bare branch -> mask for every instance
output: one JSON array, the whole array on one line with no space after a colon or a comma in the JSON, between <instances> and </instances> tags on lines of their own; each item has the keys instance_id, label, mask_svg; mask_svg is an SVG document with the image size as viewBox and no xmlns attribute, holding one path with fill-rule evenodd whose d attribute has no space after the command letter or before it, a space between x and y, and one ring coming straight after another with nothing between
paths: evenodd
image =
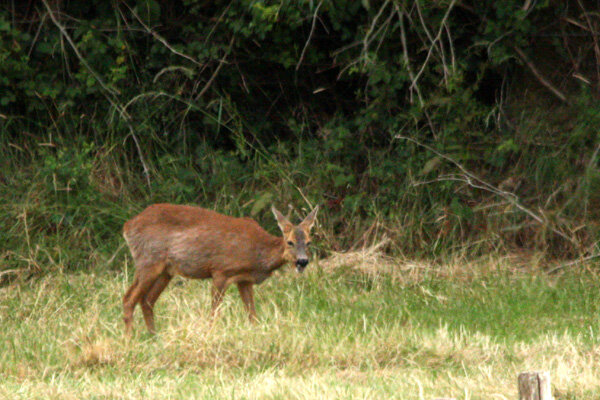
<instances>
[{"instance_id":1,"label":"bare branch","mask_svg":"<svg viewBox=\"0 0 600 400\"><path fill-rule=\"evenodd\" d=\"M112 95L120 94L119 91L113 88L109 87L95 70L89 65L85 59L81 54L78 49L76 45L68 34L64 26L59 23L54 13L48 4L46 0L42 0L43 3L48 10L48 14L53 22L57 27L60 31L63 37L68 41L79 60L94 77L103 88L106 91Z\"/></svg>"},{"instance_id":2,"label":"bare branch","mask_svg":"<svg viewBox=\"0 0 600 400\"><path fill-rule=\"evenodd\" d=\"M300 59L299 60L296 66L296 71L298 71L303 60L308 47L314 32L316 24L317 18L317 14L319 9L323 3L323 0L321 0L317 6L316 7L313 15L311 29L307 40L301 53Z\"/></svg>"},{"instance_id":3,"label":"bare branch","mask_svg":"<svg viewBox=\"0 0 600 400\"><path fill-rule=\"evenodd\" d=\"M222 67L226 62L226 59L231 49L235 39L235 36L232 36L227 51L221 60L219 60L219 64L203 88L200 92L196 97L196 100L202 97L209 88L215 79Z\"/></svg>"},{"instance_id":4,"label":"bare branch","mask_svg":"<svg viewBox=\"0 0 600 400\"><path fill-rule=\"evenodd\" d=\"M592 38L594 43L594 51L596 58L596 62L597 78L600 79L600 45L598 42L598 32L594 30L593 25L590 19L589 14L586 10L581 0L577 0L578 4L583 11L583 15L588 25L589 30L592 34Z\"/></svg>"},{"instance_id":5,"label":"bare branch","mask_svg":"<svg viewBox=\"0 0 600 400\"><path fill-rule=\"evenodd\" d=\"M523 205L516 194L501 189L489 183L478 177L466 169L462 164L450 157L440 152L435 149L412 138L396 134L395 138L406 140L426 149L443 159L455 165L462 172L465 183L475 188L490 192L503 198L520 210L531 217L541 225L546 226L553 232L573 245L578 247L578 243L574 238L570 237L560 230L554 227L541 215L539 215Z\"/></svg>"},{"instance_id":6,"label":"bare branch","mask_svg":"<svg viewBox=\"0 0 600 400\"><path fill-rule=\"evenodd\" d=\"M568 262L559 265L546 271L549 274L555 273L561 269L575 265L592 260L593 259L600 257L600 254L596 253L586 257Z\"/></svg>"},{"instance_id":7,"label":"bare branch","mask_svg":"<svg viewBox=\"0 0 600 400\"><path fill-rule=\"evenodd\" d=\"M215 31L217 27L220 23L225 15L229 10L234 0L232 0L223 11L209 32L206 36L204 40L204 45L208 45L207 44Z\"/></svg>"},{"instance_id":8,"label":"bare branch","mask_svg":"<svg viewBox=\"0 0 600 400\"><path fill-rule=\"evenodd\" d=\"M150 174L148 167L145 161L139 141L131 123L131 118L129 115L121 105L115 96L120 93L115 89L113 89L106 85L100 76L87 62L80 52L72 39L69 35L65 28L57 19L55 14L48 4L46 0L41 0L48 11L48 14L55 25L70 45L80 61L99 83L104 90L103 94L109 102L118 112L121 117L125 122L129 130L137 150L140 161L142 164L149 189L151 187Z\"/></svg>"},{"instance_id":9,"label":"bare branch","mask_svg":"<svg viewBox=\"0 0 600 400\"><path fill-rule=\"evenodd\" d=\"M442 20L436 36L433 41L429 49L425 60L422 66L416 75L411 86L412 87L416 84L426 67L433 52L434 46L441 38L442 33L443 33L446 22L453 8L456 3L456 0L452 0Z\"/></svg>"},{"instance_id":10,"label":"bare branch","mask_svg":"<svg viewBox=\"0 0 600 400\"><path fill-rule=\"evenodd\" d=\"M556 96L562 101L567 102L567 99L565 95L548 81L548 80L544 78L533 63L522 50L518 46L514 46L515 51L516 51L522 60L528 66L531 71L541 84L547 88Z\"/></svg>"},{"instance_id":11,"label":"bare branch","mask_svg":"<svg viewBox=\"0 0 600 400\"><path fill-rule=\"evenodd\" d=\"M363 61L364 61L363 65L366 65L368 58L368 49L370 44L374 38L378 35L382 28L381 27L372 35L375 28L377 22L385 9L390 2L390 0L386 0L377 13L374 18L369 28L364 37L362 42L363 46L362 54L364 58ZM389 24L390 18L387 19ZM393 15L393 9L392 12Z\"/></svg>"},{"instance_id":12,"label":"bare branch","mask_svg":"<svg viewBox=\"0 0 600 400\"><path fill-rule=\"evenodd\" d=\"M45 23L48 14L44 14L37 29L28 52L28 57L30 57L33 50L37 42L39 36L41 32L42 28Z\"/></svg>"},{"instance_id":13,"label":"bare branch","mask_svg":"<svg viewBox=\"0 0 600 400\"><path fill-rule=\"evenodd\" d=\"M409 87L410 95L410 102L413 103L413 97L412 95L414 89L419 99L420 106L423 107L424 103L420 90L415 80L415 76L412 68L408 54L408 50L406 37L406 33L404 23L404 14L397 5L395 5L400 21L400 25L401 41L403 49L403 56L408 72L410 78L412 82L411 86Z\"/></svg>"},{"instance_id":14,"label":"bare branch","mask_svg":"<svg viewBox=\"0 0 600 400\"><path fill-rule=\"evenodd\" d=\"M455 73L456 71L456 61L453 43L452 41L452 37L447 22L444 26L448 39L448 41L450 49L451 58L452 72Z\"/></svg>"},{"instance_id":15,"label":"bare branch","mask_svg":"<svg viewBox=\"0 0 600 400\"><path fill-rule=\"evenodd\" d=\"M200 67L204 65L193 58L179 51L174 48L161 36L145 24L143 21L127 3L124 3L126 6L146 31L146 32L150 34L157 40L165 46L168 50L177 55L190 61Z\"/></svg>"},{"instance_id":16,"label":"bare branch","mask_svg":"<svg viewBox=\"0 0 600 400\"><path fill-rule=\"evenodd\" d=\"M436 48L440 56L442 67L443 65L444 79L447 86L448 82L447 77L448 75L448 71L444 49L440 35L440 41L436 41L432 36L428 28L422 13L419 5L419 1L415 1L414 5L424 31L431 44L431 48ZM442 26L446 27L445 21Z\"/></svg>"}]
</instances>

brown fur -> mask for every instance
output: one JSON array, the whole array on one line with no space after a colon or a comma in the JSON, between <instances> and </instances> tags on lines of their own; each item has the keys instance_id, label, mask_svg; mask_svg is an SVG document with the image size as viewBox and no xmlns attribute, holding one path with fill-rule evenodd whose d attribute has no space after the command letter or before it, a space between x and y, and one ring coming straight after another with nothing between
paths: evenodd
<instances>
[{"instance_id":1,"label":"brown fur","mask_svg":"<svg viewBox=\"0 0 600 400\"><path fill-rule=\"evenodd\" d=\"M148 330L154 332L153 306L174 275L195 279L213 279L213 300L212 309L214 314L220 303L224 292L230 284L236 283L251 320L256 318L253 296L253 285L260 283L270 276L273 271L301 256L305 258L307 253L304 243L309 241L309 234L316 215L316 209L296 228L277 211L273 210L284 237L275 237L264 230L251 218L236 218L198 207L167 204L156 204L148 207L141 213L124 224L123 234L135 261L136 271L133 283L123 297L124 317L127 332L131 333L134 307L137 303L141 304L143 314ZM296 249L296 233L299 228L305 234L299 244L300 248Z\"/></svg>"}]
</instances>

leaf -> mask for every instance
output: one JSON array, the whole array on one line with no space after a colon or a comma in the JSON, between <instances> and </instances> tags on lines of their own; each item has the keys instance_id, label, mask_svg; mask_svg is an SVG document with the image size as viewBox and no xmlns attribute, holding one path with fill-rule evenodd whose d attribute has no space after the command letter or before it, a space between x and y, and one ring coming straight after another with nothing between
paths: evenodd
<instances>
[{"instance_id":1,"label":"leaf","mask_svg":"<svg viewBox=\"0 0 600 400\"><path fill-rule=\"evenodd\" d=\"M52 54L53 52L53 46L50 44L46 42L42 42L38 43L35 49L38 52L41 54Z\"/></svg>"},{"instance_id":2,"label":"leaf","mask_svg":"<svg viewBox=\"0 0 600 400\"><path fill-rule=\"evenodd\" d=\"M273 197L273 194L270 192L264 192L262 195L255 200L251 210L250 212L251 216L254 216L260 212L269 204L270 204Z\"/></svg>"},{"instance_id":3,"label":"leaf","mask_svg":"<svg viewBox=\"0 0 600 400\"><path fill-rule=\"evenodd\" d=\"M450 207L453 213L459 217L468 220L473 218L473 212L471 208L463 204L455 197L452 200Z\"/></svg>"},{"instance_id":4,"label":"leaf","mask_svg":"<svg viewBox=\"0 0 600 400\"><path fill-rule=\"evenodd\" d=\"M428 160L423 168L420 172L419 175L423 176L428 174L434 170L441 164L442 160L439 156L437 156L433 158L429 160Z\"/></svg>"},{"instance_id":5,"label":"leaf","mask_svg":"<svg viewBox=\"0 0 600 400\"><path fill-rule=\"evenodd\" d=\"M0 31L3 31L7 32L11 30L11 26L9 21L5 20L3 16L1 19L0 17Z\"/></svg>"},{"instance_id":6,"label":"leaf","mask_svg":"<svg viewBox=\"0 0 600 400\"><path fill-rule=\"evenodd\" d=\"M334 176L334 184L335 188L344 187L350 184L354 181L354 176L349 174L341 174Z\"/></svg>"},{"instance_id":7,"label":"leaf","mask_svg":"<svg viewBox=\"0 0 600 400\"><path fill-rule=\"evenodd\" d=\"M502 153L513 152L515 152L519 150L519 146L515 143L513 139L512 138L507 140L500 144L497 148L498 151Z\"/></svg>"}]
</instances>

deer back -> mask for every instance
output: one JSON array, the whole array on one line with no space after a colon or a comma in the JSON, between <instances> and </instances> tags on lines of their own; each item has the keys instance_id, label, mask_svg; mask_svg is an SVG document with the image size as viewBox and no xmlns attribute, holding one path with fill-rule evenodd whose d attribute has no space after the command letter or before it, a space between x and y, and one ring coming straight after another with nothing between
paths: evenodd
<instances>
[{"instance_id":1,"label":"deer back","mask_svg":"<svg viewBox=\"0 0 600 400\"><path fill-rule=\"evenodd\" d=\"M126 223L124 227L124 235L130 247L137 264L149 264L159 262L164 262L173 268L173 272L192 278L207 278L218 272L228 275L260 269L269 270L277 260L277 253L283 239L271 235L264 230L251 218L237 218L223 215L216 212L198 207L164 204L157 204L148 207L141 213Z\"/></svg>"}]
</instances>

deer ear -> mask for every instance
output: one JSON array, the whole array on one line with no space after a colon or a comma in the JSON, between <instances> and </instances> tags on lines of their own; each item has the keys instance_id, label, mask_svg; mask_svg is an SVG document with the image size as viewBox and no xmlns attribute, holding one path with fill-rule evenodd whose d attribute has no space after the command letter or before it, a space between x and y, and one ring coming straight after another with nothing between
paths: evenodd
<instances>
[{"instance_id":1,"label":"deer ear","mask_svg":"<svg viewBox=\"0 0 600 400\"><path fill-rule=\"evenodd\" d=\"M287 218L281 214L273 205L272 207L272 211L277 221L279 227L282 232L285 233L290 232L293 227L293 226Z\"/></svg>"},{"instance_id":2,"label":"deer ear","mask_svg":"<svg viewBox=\"0 0 600 400\"><path fill-rule=\"evenodd\" d=\"M305 231L309 232L312 228L315 222L319 206L317 205L307 216L300 224L300 225Z\"/></svg>"}]
</instances>

